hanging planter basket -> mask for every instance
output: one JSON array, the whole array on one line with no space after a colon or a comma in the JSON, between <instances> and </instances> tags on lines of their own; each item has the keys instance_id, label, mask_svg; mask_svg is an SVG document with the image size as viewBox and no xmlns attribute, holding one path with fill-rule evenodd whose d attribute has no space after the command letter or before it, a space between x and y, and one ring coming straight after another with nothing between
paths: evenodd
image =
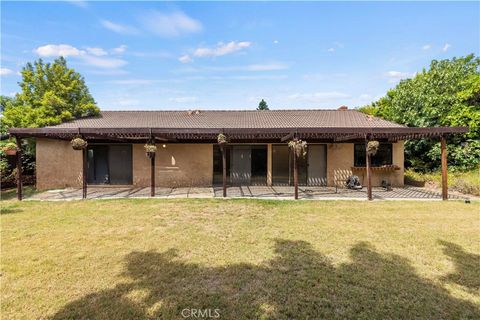
<instances>
[{"instance_id":1,"label":"hanging planter basket","mask_svg":"<svg viewBox=\"0 0 480 320\"><path fill-rule=\"evenodd\" d=\"M157 149L156 145L151 143L148 143L144 145L145 151L148 158L150 159L154 158L156 153Z\"/></svg>"},{"instance_id":2,"label":"hanging planter basket","mask_svg":"<svg viewBox=\"0 0 480 320\"><path fill-rule=\"evenodd\" d=\"M227 144L227 138L224 134L221 133L217 136L217 140L218 144L222 146L223 145Z\"/></svg>"},{"instance_id":3,"label":"hanging planter basket","mask_svg":"<svg viewBox=\"0 0 480 320\"><path fill-rule=\"evenodd\" d=\"M11 156L13 156L17 154L17 150L15 149L9 149L5 150L6 155Z\"/></svg>"},{"instance_id":4,"label":"hanging planter basket","mask_svg":"<svg viewBox=\"0 0 480 320\"><path fill-rule=\"evenodd\" d=\"M72 139L70 143L71 143L73 149L76 150L81 150L85 149L88 145L87 141L82 138L78 137L73 139Z\"/></svg>"},{"instance_id":5,"label":"hanging planter basket","mask_svg":"<svg viewBox=\"0 0 480 320\"><path fill-rule=\"evenodd\" d=\"M288 144L289 148L293 150L293 151L297 157L302 157L306 156L307 150L307 143L308 142L297 139L295 139L288 142Z\"/></svg>"},{"instance_id":6,"label":"hanging planter basket","mask_svg":"<svg viewBox=\"0 0 480 320\"><path fill-rule=\"evenodd\" d=\"M377 141L369 141L367 144L367 154L371 156L374 156L377 152L379 148L379 142Z\"/></svg>"},{"instance_id":7,"label":"hanging planter basket","mask_svg":"<svg viewBox=\"0 0 480 320\"><path fill-rule=\"evenodd\" d=\"M12 156L16 155L17 151L17 145L15 143L9 142L11 143L7 143L3 149L3 150L6 154L7 155Z\"/></svg>"}]
</instances>

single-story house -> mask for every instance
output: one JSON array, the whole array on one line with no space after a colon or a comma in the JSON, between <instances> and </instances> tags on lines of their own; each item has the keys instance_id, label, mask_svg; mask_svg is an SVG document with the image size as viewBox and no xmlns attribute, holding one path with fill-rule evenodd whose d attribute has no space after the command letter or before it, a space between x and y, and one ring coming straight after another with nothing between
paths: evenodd
<instances>
[{"instance_id":1,"label":"single-story house","mask_svg":"<svg viewBox=\"0 0 480 320\"><path fill-rule=\"evenodd\" d=\"M356 174L364 185L370 172L371 185L378 186L384 181L394 186L402 186L404 182L404 140L431 137L444 137L449 134L466 132L467 128L411 128L362 113L342 106L339 110L322 110L216 111L212 110L174 111L102 111L99 116L83 118L53 126L41 128L13 128L8 132L17 139L36 137L36 178L38 190L46 189L95 185L126 185L138 187L157 186L173 187L192 186L210 186L223 183L231 185L293 185L296 172L299 185L315 185L336 186L344 183L348 176ZM286 143L294 138L308 142L306 155L296 158ZM371 159L369 171L366 167L366 143L369 139L381 142L377 153ZM84 152L73 150L69 141L75 137L81 137L89 143ZM153 159L148 159L143 146L148 141L154 141L158 151ZM218 134L224 134L228 141L227 146L220 146L217 141Z\"/></svg>"}]
</instances>

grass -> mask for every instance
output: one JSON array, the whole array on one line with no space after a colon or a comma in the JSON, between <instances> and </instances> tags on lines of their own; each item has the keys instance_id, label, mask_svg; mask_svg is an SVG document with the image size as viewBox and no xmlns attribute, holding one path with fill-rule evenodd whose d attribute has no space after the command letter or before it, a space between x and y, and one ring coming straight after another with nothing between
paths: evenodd
<instances>
[{"instance_id":1,"label":"grass","mask_svg":"<svg viewBox=\"0 0 480 320\"><path fill-rule=\"evenodd\" d=\"M11 188L2 190L0 196L1 200L9 200L16 199L17 197L16 188ZM28 197L36 193L36 189L32 186L23 186L23 195L24 197Z\"/></svg>"},{"instance_id":2,"label":"grass","mask_svg":"<svg viewBox=\"0 0 480 320\"><path fill-rule=\"evenodd\" d=\"M470 170L472 171L460 172L448 172L448 184L451 189L462 193L475 195L476 196L480 196L480 169ZM441 187L441 172L421 173L416 172L411 170L405 170L405 179L406 183L412 184L416 184L421 183L421 184L428 183L432 184L437 187Z\"/></svg>"},{"instance_id":3,"label":"grass","mask_svg":"<svg viewBox=\"0 0 480 320\"><path fill-rule=\"evenodd\" d=\"M243 319L390 318L478 319L480 315L480 204L457 202L363 202L227 200L193 200L128 199L120 200L54 202L2 201L1 230L2 254L1 265L2 319L182 319L182 309L218 309L221 319Z\"/></svg>"}]
</instances>

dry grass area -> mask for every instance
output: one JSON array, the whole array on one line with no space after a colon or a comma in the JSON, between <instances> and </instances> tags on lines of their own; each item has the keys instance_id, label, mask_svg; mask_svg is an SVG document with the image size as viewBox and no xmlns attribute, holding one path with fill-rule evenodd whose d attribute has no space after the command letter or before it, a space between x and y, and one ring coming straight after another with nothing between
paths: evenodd
<instances>
[{"instance_id":1,"label":"dry grass area","mask_svg":"<svg viewBox=\"0 0 480 320\"><path fill-rule=\"evenodd\" d=\"M480 317L480 204L456 202L406 202L303 201L215 200L130 200L52 202L2 201L1 230L1 311L3 319L182 319L182 309L218 309L221 319L387 318L474 319Z\"/></svg>"},{"instance_id":2,"label":"dry grass area","mask_svg":"<svg viewBox=\"0 0 480 320\"><path fill-rule=\"evenodd\" d=\"M450 190L457 191L464 194L468 194L476 196L480 196L480 168L464 172L448 172L448 184ZM405 180L407 184L420 185L426 185L434 188L435 189L441 189L441 172L421 173L406 169L405 174Z\"/></svg>"}]
</instances>

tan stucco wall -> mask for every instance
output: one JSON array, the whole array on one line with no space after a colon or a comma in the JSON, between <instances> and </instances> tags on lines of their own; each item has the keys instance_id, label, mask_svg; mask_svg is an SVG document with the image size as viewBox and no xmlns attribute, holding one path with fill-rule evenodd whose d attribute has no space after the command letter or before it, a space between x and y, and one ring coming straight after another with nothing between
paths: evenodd
<instances>
[{"instance_id":1,"label":"tan stucco wall","mask_svg":"<svg viewBox=\"0 0 480 320\"><path fill-rule=\"evenodd\" d=\"M166 144L166 148L163 148L162 144L158 144L156 158L156 186L172 187L193 186L208 186L212 185L213 169L213 145L209 144ZM132 149L133 151L133 184L137 186L150 186L150 160L146 157L143 144L134 144Z\"/></svg>"},{"instance_id":2,"label":"tan stucco wall","mask_svg":"<svg viewBox=\"0 0 480 320\"><path fill-rule=\"evenodd\" d=\"M73 150L69 142L58 140L38 138L36 142L36 187L40 190L70 187L81 187L82 183L82 152Z\"/></svg>"},{"instance_id":3,"label":"tan stucco wall","mask_svg":"<svg viewBox=\"0 0 480 320\"><path fill-rule=\"evenodd\" d=\"M339 143L337 144L328 144L327 153L327 183L330 187L335 185L335 179L344 180L351 174L358 175L363 185L366 174L365 170L359 170L352 173L352 169L354 162L354 144L348 143ZM403 186L404 182L404 141L393 143L393 164L399 166L400 170L391 171L373 172L372 177L372 186L380 186L383 179L387 179L393 186Z\"/></svg>"},{"instance_id":4,"label":"tan stucco wall","mask_svg":"<svg viewBox=\"0 0 480 320\"><path fill-rule=\"evenodd\" d=\"M327 186L334 186L336 180L345 180L348 176L352 175L351 168L354 162L354 145L349 143L339 143L335 144L327 144Z\"/></svg>"},{"instance_id":5,"label":"tan stucco wall","mask_svg":"<svg viewBox=\"0 0 480 320\"><path fill-rule=\"evenodd\" d=\"M195 186L212 186L213 166L213 144L166 144L166 149L159 143L156 159L156 185L168 187ZM81 187L82 181L82 152L74 151L68 141L44 139L37 139L37 188L41 190L54 188L75 187ZM335 179L344 180L348 176L352 174L358 175L363 182L365 175L365 171L352 172L354 157L354 145L350 143L339 143L337 144L327 144L327 184L334 187ZM150 186L150 161L145 155L143 144L134 144L132 148L133 176L133 185L138 186ZM404 174L404 145L402 141L393 144L393 163L402 169L389 172L374 172L372 176L372 185L379 186L382 179L387 179L395 186L402 186Z\"/></svg>"}]
</instances>

